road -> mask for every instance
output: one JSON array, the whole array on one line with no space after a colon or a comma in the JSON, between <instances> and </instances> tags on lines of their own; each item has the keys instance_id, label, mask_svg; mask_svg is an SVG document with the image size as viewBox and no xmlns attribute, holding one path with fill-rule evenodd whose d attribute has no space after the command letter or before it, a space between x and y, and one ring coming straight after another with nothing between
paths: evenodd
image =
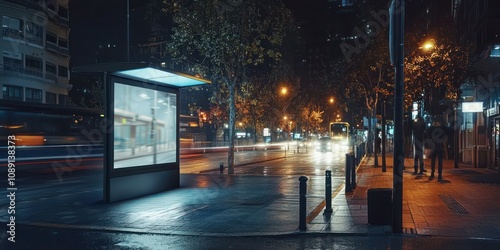
<instances>
[{"instance_id":1,"label":"road","mask_svg":"<svg viewBox=\"0 0 500 250\"><path fill-rule=\"evenodd\" d=\"M237 174L266 175L291 175L324 176L326 169L332 170L332 176L342 176L345 162L345 155L348 151L348 147L336 145L331 152L319 152L302 149L298 151L293 146L285 150L279 146L269 149L261 147L253 147L239 148L235 153L235 161ZM68 177L72 175L74 179L80 175L73 174L82 171L95 170L102 171L102 145L75 145L68 146L20 147L16 149L16 170L21 178L29 178L36 174L50 174L59 179L63 176ZM200 150L193 150L198 153L184 154L180 155L180 173L209 173L213 170L218 171L221 163L227 168L227 152L219 152L204 153ZM7 167L7 158L0 158L0 167ZM136 161L141 158L135 158L130 161ZM23 176L25 170L27 174Z\"/></svg>"},{"instance_id":2,"label":"road","mask_svg":"<svg viewBox=\"0 0 500 250\"><path fill-rule=\"evenodd\" d=\"M265 223L270 230L286 228L293 230L297 225L296 221L286 222L279 217L271 217L265 214L266 208L287 199L296 199L297 195L296 184L298 176L305 175L309 177L308 195L311 208L316 207L323 198L325 170L331 170L333 178L332 186L334 190L343 182L344 172L344 161L347 148L338 147L332 152L300 152L273 150L240 151L236 153L235 178L219 174L219 163L227 164L227 153L217 153L184 155L181 160L181 181L198 175L208 180L197 183L195 188L203 188L192 197L184 197L183 193L194 195L190 187L185 187L167 197L179 196L170 215L160 203L158 208L153 202L148 212L138 203L131 204L126 211L143 210L145 214L158 214L163 216L151 218L142 217L144 225L157 224L163 225L176 224L189 227L194 235L180 235L157 232L137 232L136 228L142 228L141 224L117 224L121 219L111 217L115 212L103 210L94 210L102 200L102 158L65 157L58 160L22 161L17 163L16 181L19 188L16 198L16 208L20 215L27 215L32 218L54 218L63 225L79 225L79 220L96 217L95 213L103 213L103 217L108 219L93 223L100 229L96 230L83 227L76 227L43 225L44 219L36 220L42 225L23 224L22 216L16 228L16 243L9 242L5 233L0 235L0 249L33 249L33 242L45 249L389 249L498 249L499 241L483 239L465 239L408 235L381 235L291 234L284 235L235 237L223 236L198 236L196 230L217 230L210 222L211 217L224 216L233 216L227 221L234 221L228 225L240 224L244 222L238 213L228 213L236 208L244 215L256 209L263 214L261 223ZM204 201L219 195L229 202L215 206L219 212L213 211L210 217L202 214L211 207L199 207ZM67 211L62 214L53 215L46 209L35 209L41 204L56 207L65 207ZM266 200L258 199L262 194L255 191L276 194ZM7 199L0 199L2 210L9 205ZM121 228L129 228L129 232L122 230L117 231L106 229L114 227ZM9 221L4 212L0 217L1 222ZM165 199L156 195L145 200ZM200 211L199 218L196 212L190 210L194 207ZM252 190L253 197L242 190ZM0 190L0 196L5 197L5 190ZM82 209L83 204L90 204L88 209ZM6 175L5 169L3 165L2 176ZM257 222L246 221L250 226ZM68 195L79 199L67 199ZM265 182L273 179L275 184ZM240 178L236 176L249 176L249 178ZM289 211L284 206L282 211ZM253 190L247 186L255 186ZM183 216L174 214L180 212ZM135 215L136 221L139 215Z\"/></svg>"},{"instance_id":3,"label":"road","mask_svg":"<svg viewBox=\"0 0 500 250\"><path fill-rule=\"evenodd\" d=\"M102 199L103 168L102 157L85 157L77 155L67 155L58 159L36 160L32 158L17 158L15 178L16 186L19 190L17 204L22 207L28 207L44 199L54 199L70 195L78 196L79 202L90 204L98 202ZM346 147L338 147L332 152L301 151L299 154L291 149L286 151L281 149L271 150L259 150L239 151L235 153L235 174L239 175L287 177L294 177L289 180L296 180L295 176L305 175L310 177L309 185L310 193L316 193L320 196L324 191L324 182L325 170L331 170L335 185L334 189L343 182ZM180 164L181 174L219 174L219 167L221 162L226 168L223 172L227 173L227 152L222 152L214 153L183 155ZM0 176L7 176L7 163L0 164L1 171ZM0 206L7 206L8 199L0 199ZM61 148L57 147L53 154L61 154ZM5 190L0 190L0 194L4 194ZM0 218L5 218L6 214L2 214ZM41 149L35 149L38 154ZM77 152L69 150L64 152Z\"/></svg>"},{"instance_id":4,"label":"road","mask_svg":"<svg viewBox=\"0 0 500 250\"><path fill-rule=\"evenodd\" d=\"M251 250L276 249L336 249L340 250L353 249L359 250L370 249L416 249L439 250L447 249L460 250L478 249L487 250L497 250L500 242L495 240L450 238L446 237L431 237L423 236L419 237L399 235L378 235L366 236L360 235L304 234L273 236L235 237L220 237L165 235L142 233L127 233L92 231L73 229L64 229L22 226L17 229L20 236L16 243L9 242L4 238L0 239L0 249L34 249L30 242L35 241L39 243L37 249L85 249L89 250L106 249L163 249L182 250L201 249L205 250L234 249L247 249ZM74 240L79 238L92 239L85 241L81 241L76 244Z\"/></svg>"}]
</instances>

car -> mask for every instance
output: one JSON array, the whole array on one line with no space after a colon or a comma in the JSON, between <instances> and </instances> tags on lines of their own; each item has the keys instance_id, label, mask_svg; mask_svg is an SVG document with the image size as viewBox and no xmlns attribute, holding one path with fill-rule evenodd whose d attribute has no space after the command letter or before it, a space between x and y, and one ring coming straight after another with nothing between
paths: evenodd
<instances>
[{"instance_id":1,"label":"car","mask_svg":"<svg viewBox=\"0 0 500 250\"><path fill-rule=\"evenodd\" d=\"M331 137L325 136L327 137L322 137L317 140L316 143L316 150L319 151L324 152L328 152L332 151L332 141Z\"/></svg>"},{"instance_id":2,"label":"car","mask_svg":"<svg viewBox=\"0 0 500 250\"><path fill-rule=\"evenodd\" d=\"M306 139L299 139L301 140L297 140L298 147L301 148L308 148L310 143L310 141Z\"/></svg>"}]
</instances>

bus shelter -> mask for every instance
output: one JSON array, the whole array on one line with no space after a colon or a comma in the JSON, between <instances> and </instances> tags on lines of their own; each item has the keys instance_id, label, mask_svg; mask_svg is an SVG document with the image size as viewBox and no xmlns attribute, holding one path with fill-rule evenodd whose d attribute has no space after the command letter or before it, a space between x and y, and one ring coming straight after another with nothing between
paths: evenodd
<instances>
[{"instance_id":1,"label":"bus shelter","mask_svg":"<svg viewBox=\"0 0 500 250\"><path fill-rule=\"evenodd\" d=\"M95 73L102 72L103 76L105 93L104 122L101 133L104 140L103 202L113 202L151 194L179 187L180 181L179 99L179 89L211 83L210 81L193 76L160 68L155 68L143 63L110 63L75 67L72 72L79 73Z\"/></svg>"}]
</instances>

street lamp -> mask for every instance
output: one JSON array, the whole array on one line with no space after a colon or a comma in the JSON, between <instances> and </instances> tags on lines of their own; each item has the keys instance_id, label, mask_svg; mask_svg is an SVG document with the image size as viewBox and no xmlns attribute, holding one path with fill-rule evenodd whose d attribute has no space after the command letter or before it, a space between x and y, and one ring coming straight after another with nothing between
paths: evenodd
<instances>
[{"instance_id":1,"label":"street lamp","mask_svg":"<svg viewBox=\"0 0 500 250\"><path fill-rule=\"evenodd\" d=\"M288 140L290 128L289 130L288 119L288 117L286 116L283 117L284 123L285 128L284 129L286 137L285 140Z\"/></svg>"},{"instance_id":2,"label":"street lamp","mask_svg":"<svg viewBox=\"0 0 500 250\"><path fill-rule=\"evenodd\" d=\"M425 41L421 47L418 47L421 49L425 51L429 51L434 49L435 47L435 43L434 39L430 39L426 41Z\"/></svg>"},{"instance_id":3,"label":"street lamp","mask_svg":"<svg viewBox=\"0 0 500 250\"><path fill-rule=\"evenodd\" d=\"M330 117L330 113L334 112L333 111L334 98L332 97L330 97L329 102L331 106L331 110L332 111L328 112L328 122L327 120L328 126L330 126L331 119Z\"/></svg>"},{"instance_id":4,"label":"street lamp","mask_svg":"<svg viewBox=\"0 0 500 250\"><path fill-rule=\"evenodd\" d=\"M435 49L436 45L435 40L431 38L432 39L427 39L427 40L423 42L422 46L421 46L418 48L422 50L425 52L429 52ZM420 114L423 118L424 116L424 99L429 97L425 97L424 95L425 91L425 86L421 98L420 110ZM432 58L432 55L431 56Z\"/></svg>"},{"instance_id":5,"label":"street lamp","mask_svg":"<svg viewBox=\"0 0 500 250\"><path fill-rule=\"evenodd\" d=\"M282 95L286 95L288 92L287 87L282 87L281 89L281 93Z\"/></svg>"}]
</instances>

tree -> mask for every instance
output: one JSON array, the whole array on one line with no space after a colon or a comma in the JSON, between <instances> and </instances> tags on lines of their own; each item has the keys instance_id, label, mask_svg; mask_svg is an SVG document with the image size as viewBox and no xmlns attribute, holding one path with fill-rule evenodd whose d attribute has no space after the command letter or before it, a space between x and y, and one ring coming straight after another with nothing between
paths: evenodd
<instances>
[{"instance_id":1,"label":"tree","mask_svg":"<svg viewBox=\"0 0 500 250\"><path fill-rule=\"evenodd\" d=\"M303 109L302 110L301 115L302 125L303 123L305 128L306 134L306 138L309 137L309 132L312 131L316 134L322 130L321 128L322 128L321 124L323 121L322 116L324 112L320 110L320 106L314 106L314 104L310 103L309 105L305 105Z\"/></svg>"},{"instance_id":2,"label":"tree","mask_svg":"<svg viewBox=\"0 0 500 250\"><path fill-rule=\"evenodd\" d=\"M200 65L213 81L226 87L228 91L229 121L229 137L228 170L230 174L234 173L234 135L236 111L236 88L247 79L247 72L250 67L270 62L281 57L279 49L287 29L291 27L291 13L280 0L250 0L246 1L238 0L227 3L216 0L197 1L175 0L164 0L165 8L172 14L174 24L172 38L169 48L173 56L192 64Z\"/></svg>"},{"instance_id":3,"label":"tree","mask_svg":"<svg viewBox=\"0 0 500 250\"><path fill-rule=\"evenodd\" d=\"M442 101L446 99L451 100L456 100L460 91L459 90L465 79L473 74L470 60L472 53L472 47L465 41L459 41L456 37L456 31L450 20L450 22L444 22L436 28L425 37L417 36L408 36L408 42L409 52L405 59L405 73L406 83L405 92L407 93L405 103L409 106L412 102L425 101L424 108L427 113L431 115L440 115L446 107L442 105Z\"/></svg>"},{"instance_id":4,"label":"tree","mask_svg":"<svg viewBox=\"0 0 500 250\"><path fill-rule=\"evenodd\" d=\"M69 93L70 98L70 102L78 106L89 108L99 109L102 110L104 106L104 87L103 82L102 75L98 75L94 74L92 75L86 76L75 74L73 82L74 86L72 90Z\"/></svg>"},{"instance_id":5,"label":"tree","mask_svg":"<svg viewBox=\"0 0 500 250\"><path fill-rule=\"evenodd\" d=\"M240 93L238 96L236 103L238 120L242 122L248 126L246 127L251 127L253 131L254 143L257 143L258 136L263 129L263 120L266 113L266 103L262 100L265 100L265 96L270 94L267 90L269 85L262 77L252 76L240 89Z\"/></svg>"},{"instance_id":6,"label":"tree","mask_svg":"<svg viewBox=\"0 0 500 250\"><path fill-rule=\"evenodd\" d=\"M327 79L340 79L340 81L333 81L331 86L337 93L341 93L339 102L346 104L346 110L348 109L352 116L353 121L358 118L360 111L371 120L372 117L376 117L377 106L381 96L387 96L392 94L394 84L391 77L392 68L389 62L389 56L387 34L388 15L384 19L384 14L387 9L387 0L373 0L371 1L362 1L357 4L358 11L356 16L353 21L354 25L353 29L352 40L346 40L340 43L340 48L345 57L332 61L331 75ZM369 122L369 128L367 148L367 152L371 152L371 147L375 130ZM364 103L361 107L360 103Z\"/></svg>"}]
</instances>

